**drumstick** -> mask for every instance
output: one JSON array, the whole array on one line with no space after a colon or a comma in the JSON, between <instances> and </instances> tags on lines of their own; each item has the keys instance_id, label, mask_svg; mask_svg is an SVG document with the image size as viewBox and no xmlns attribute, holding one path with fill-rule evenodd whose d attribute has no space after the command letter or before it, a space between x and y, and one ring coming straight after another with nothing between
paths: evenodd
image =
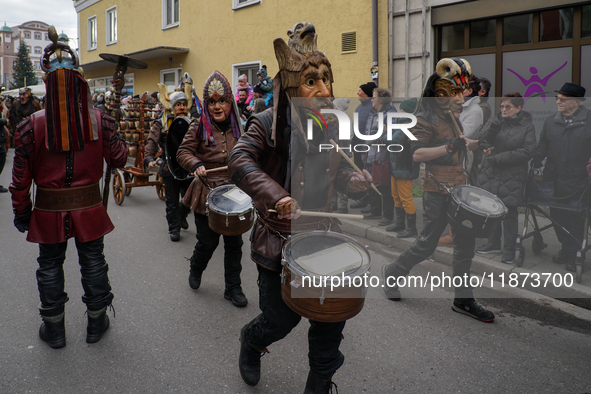
<instances>
[{"instance_id":1,"label":"drumstick","mask_svg":"<svg viewBox=\"0 0 591 394\"><path fill-rule=\"evenodd\" d=\"M361 170L356 166L352 159L347 156L342 149L340 151L338 146L334 140L330 139L330 142L337 150L348 163L352 165L355 170L365 178L365 176ZM373 183L374 182L370 182L372 189L376 192L381 196L383 195L381 194Z\"/></svg>"},{"instance_id":2,"label":"drumstick","mask_svg":"<svg viewBox=\"0 0 591 394\"><path fill-rule=\"evenodd\" d=\"M205 172L207 173L217 171L227 170L228 168L228 166L222 166L224 167L220 167L206 170Z\"/></svg>"},{"instance_id":3,"label":"drumstick","mask_svg":"<svg viewBox=\"0 0 591 394\"><path fill-rule=\"evenodd\" d=\"M305 216L326 217L338 218L351 219L364 219L364 215L351 214L347 214L327 212L305 211L301 211L301 216ZM277 210L273 209L268 209L268 212L273 213L277 213Z\"/></svg>"}]
</instances>

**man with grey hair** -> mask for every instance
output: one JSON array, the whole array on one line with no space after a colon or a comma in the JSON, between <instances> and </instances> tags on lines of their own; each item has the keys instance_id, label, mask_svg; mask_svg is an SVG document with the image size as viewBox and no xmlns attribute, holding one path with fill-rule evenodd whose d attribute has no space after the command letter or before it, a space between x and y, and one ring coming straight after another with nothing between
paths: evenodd
<instances>
[{"instance_id":1,"label":"man with grey hair","mask_svg":"<svg viewBox=\"0 0 591 394\"><path fill-rule=\"evenodd\" d=\"M160 165L159 172L164 182L165 192L166 217L168 224L171 241L176 242L180 240L180 228L188 229L187 217L191 209L180 203L180 198L183 197L191 182L191 179L181 180L176 180L170 171L167 161L163 161ZM154 122L149 134L145 149L144 163L150 168L154 168L156 165L155 157L161 147L162 150L162 156L166 157L166 140L168 131L168 124L164 128L161 118ZM181 117L186 119L188 125L190 122L187 106L188 102L187 96L182 92L175 92L170 95L170 102L174 115L175 119Z\"/></svg>"}]
</instances>

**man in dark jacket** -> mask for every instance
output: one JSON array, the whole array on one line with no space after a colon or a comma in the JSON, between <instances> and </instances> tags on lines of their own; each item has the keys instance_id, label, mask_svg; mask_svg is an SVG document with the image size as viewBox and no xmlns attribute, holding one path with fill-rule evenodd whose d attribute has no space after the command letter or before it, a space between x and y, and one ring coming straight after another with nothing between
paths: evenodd
<instances>
[{"instance_id":1,"label":"man in dark jacket","mask_svg":"<svg viewBox=\"0 0 591 394\"><path fill-rule=\"evenodd\" d=\"M556 99L558 112L554 115L548 117L544 123L534 158L534 166L542 168L542 160L546 158L543 176L545 180L554 182L554 193L557 203L571 205L573 209L550 208L550 216L555 221L554 225L557 237L562 246L558 254L553 257L553 261L558 264L566 264L566 269L574 272L576 252L580 249L584 232L584 220L581 214L575 211L583 190L588 183L586 166L591 150L591 113L583 104L586 89L581 86L571 83L565 83L559 91ZM572 236L568 235L563 229L567 230Z\"/></svg>"},{"instance_id":2,"label":"man in dark jacket","mask_svg":"<svg viewBox=\"0 0 591 394\"><path fill-rule=\"evenodd\" d=\"M260 380L261 356L271 344L285 337L301 321L301 316L288 306L281 296L281 251L285 238L292 234L317 228L339 230L338 223L331 220L315 217L299 218L298 202L305 209L323 210L330 207L335 188L350 194L350 180L359 176L351 173L351 168L342 165L341 156L334 150L320 154L317 143L326 143L328 139L336 137L335 128L329 128L328 133L314 133L315 138L307 141L295 118L286 115L290 109L289 100L316 98L324 103L331 103L333 78L330 62L316 47L317 36L313 24L303 22L288 31L289 45L282 39L275 39L274 45L280 71L274 81L274 96L276 100L274 109L251 116L245 133L236 145L229 159L228 170L234 183L251 196L258 213L251 235L251 257L257 264L261 314L242 328L239 369L244 382L254 387ZM344 356L339 350L345 321L322 322L311 319L308 334L309 350L308 355L310 368L305 393L329 393L333 374L344 363ZM326 165L325 170L318 171L318 165ZM274 209L281 214L269 213L269 209Z\"/></svg>"}]
</instances>

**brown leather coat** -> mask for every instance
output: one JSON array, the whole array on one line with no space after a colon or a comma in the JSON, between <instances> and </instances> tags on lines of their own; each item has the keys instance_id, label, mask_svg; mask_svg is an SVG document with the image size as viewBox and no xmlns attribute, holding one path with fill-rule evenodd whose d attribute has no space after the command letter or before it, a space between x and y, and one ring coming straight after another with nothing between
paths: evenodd
<instances>
[{"instance_id":1,"label":"brown leather coat","mask_svg":"<svg viewBox=\"0 0 591 394\"><path fill-rule=\"evenodd\" d=\"M285 155L276 148L275 142L271 140L272 109L252 116L247 125L247 130L232 153L229 165L229 172L233 182L251 197L258 212L258 217L251 234L251 257L257 264L274 271L281 271L281 251L285 237L292 233L322 229L327 229L330 221L311 217L301 217L296 221L276 219L276 214L267 211L274 208L277 201L289 195L299 202L303 209L311 209L321 211L328 211L334 194L335 187L340 191L346 191L352 170L334 149L320 155L304 155L293 168L292 179L286 182L287 177L283 172ZM320 207L320 198L315 198L309 205L306 197L322 188L322 184L327 185L329 189L323 188L324 198ZM326 155L326 159L320 157L326 164L320 172L317 160L313 167L309 165L311 156L316 156L316 160L322 155ZM331 230L340 231L337 220L330 223ZM284 130L284 125L277 125L281 120L276 120L277 130Z\"/></svg>"},{"instance_id":2,"label":"brown leather coat","mask_svg":"<svg viewBox=\"0 0 591 394\"><path fill-rule=\"evenodd\" d=\"M215 144L206 144L201 137L196 134L199 126L198 122L194 120L189 127L184 139L177 152L177 161L183 168L192 173L200 166L204 165L208 169L227 166L230 153L234 148L238 141L233 135L231 127L222 132L215 123L212 126ZM199 178L195 178L192 182L183 199L183 204L199 214L205 215L205 203L210 190ZM207 176L206 180L210 187L213 189L221 185L231 183L229 177L227 170L221 171L213 172L211 176Z\"/></svg>"},{"instance_id":3,"label":"brown leather coat","mask_svg":"<svg viewBox=\"0 0 591 394\"><path fill-rule=\"evenodd\" d=\"M165 151L166 149L166 133L161 132L163 128L161 122L162 121L158 120L153 122L146 144L145 150L144 159L145 164L149 164L149 162L154 161L154 157L158 152L160 146L164 154L162 155L163 159L166 157ZM171 175L169 170L168 165L165 161L161 167L160 172L161 175Z\"/></svg>"}]
</instances>

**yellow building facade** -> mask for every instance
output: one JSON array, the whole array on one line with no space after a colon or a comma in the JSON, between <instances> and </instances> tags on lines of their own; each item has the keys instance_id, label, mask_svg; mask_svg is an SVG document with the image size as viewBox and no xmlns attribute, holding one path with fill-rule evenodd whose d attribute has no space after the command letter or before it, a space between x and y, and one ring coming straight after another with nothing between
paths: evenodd
<instances>
[{"instance_id":1,"label":"yellow building facade","mask_svg":"<svg viewBox=\"0 0 591 394\"><path fill-rule=\"evenodd\" d=\"M318 47L325 52L332 64L335 96L354 97L360 84L371 81L372 55L372 0L301 0L297 1L275 0L229 0L223 1L197 0L75 0L74 5L78 14L81 62L93 91L103 91L110 83L115 66L101 59L99 53L123 54L145 62L149 68L142 70L128 68L125 89L136 94L156 90L159 82L165 83L171 90L178 85L183 72L188 72L193 79L197 94L201 97L203 83L216 68L227 77L234 88L241 73L247 73L251 84L257 84L256 71L263 65L267 66L269 76L273 77L278 71L272 41L279 37L288 40L286 32L298 22L305 21L315 24L318 35ZM388 0L378 0L378 42L380 86L388 88L388 45L389 39Z\"/></svg>"}]
</instances>

